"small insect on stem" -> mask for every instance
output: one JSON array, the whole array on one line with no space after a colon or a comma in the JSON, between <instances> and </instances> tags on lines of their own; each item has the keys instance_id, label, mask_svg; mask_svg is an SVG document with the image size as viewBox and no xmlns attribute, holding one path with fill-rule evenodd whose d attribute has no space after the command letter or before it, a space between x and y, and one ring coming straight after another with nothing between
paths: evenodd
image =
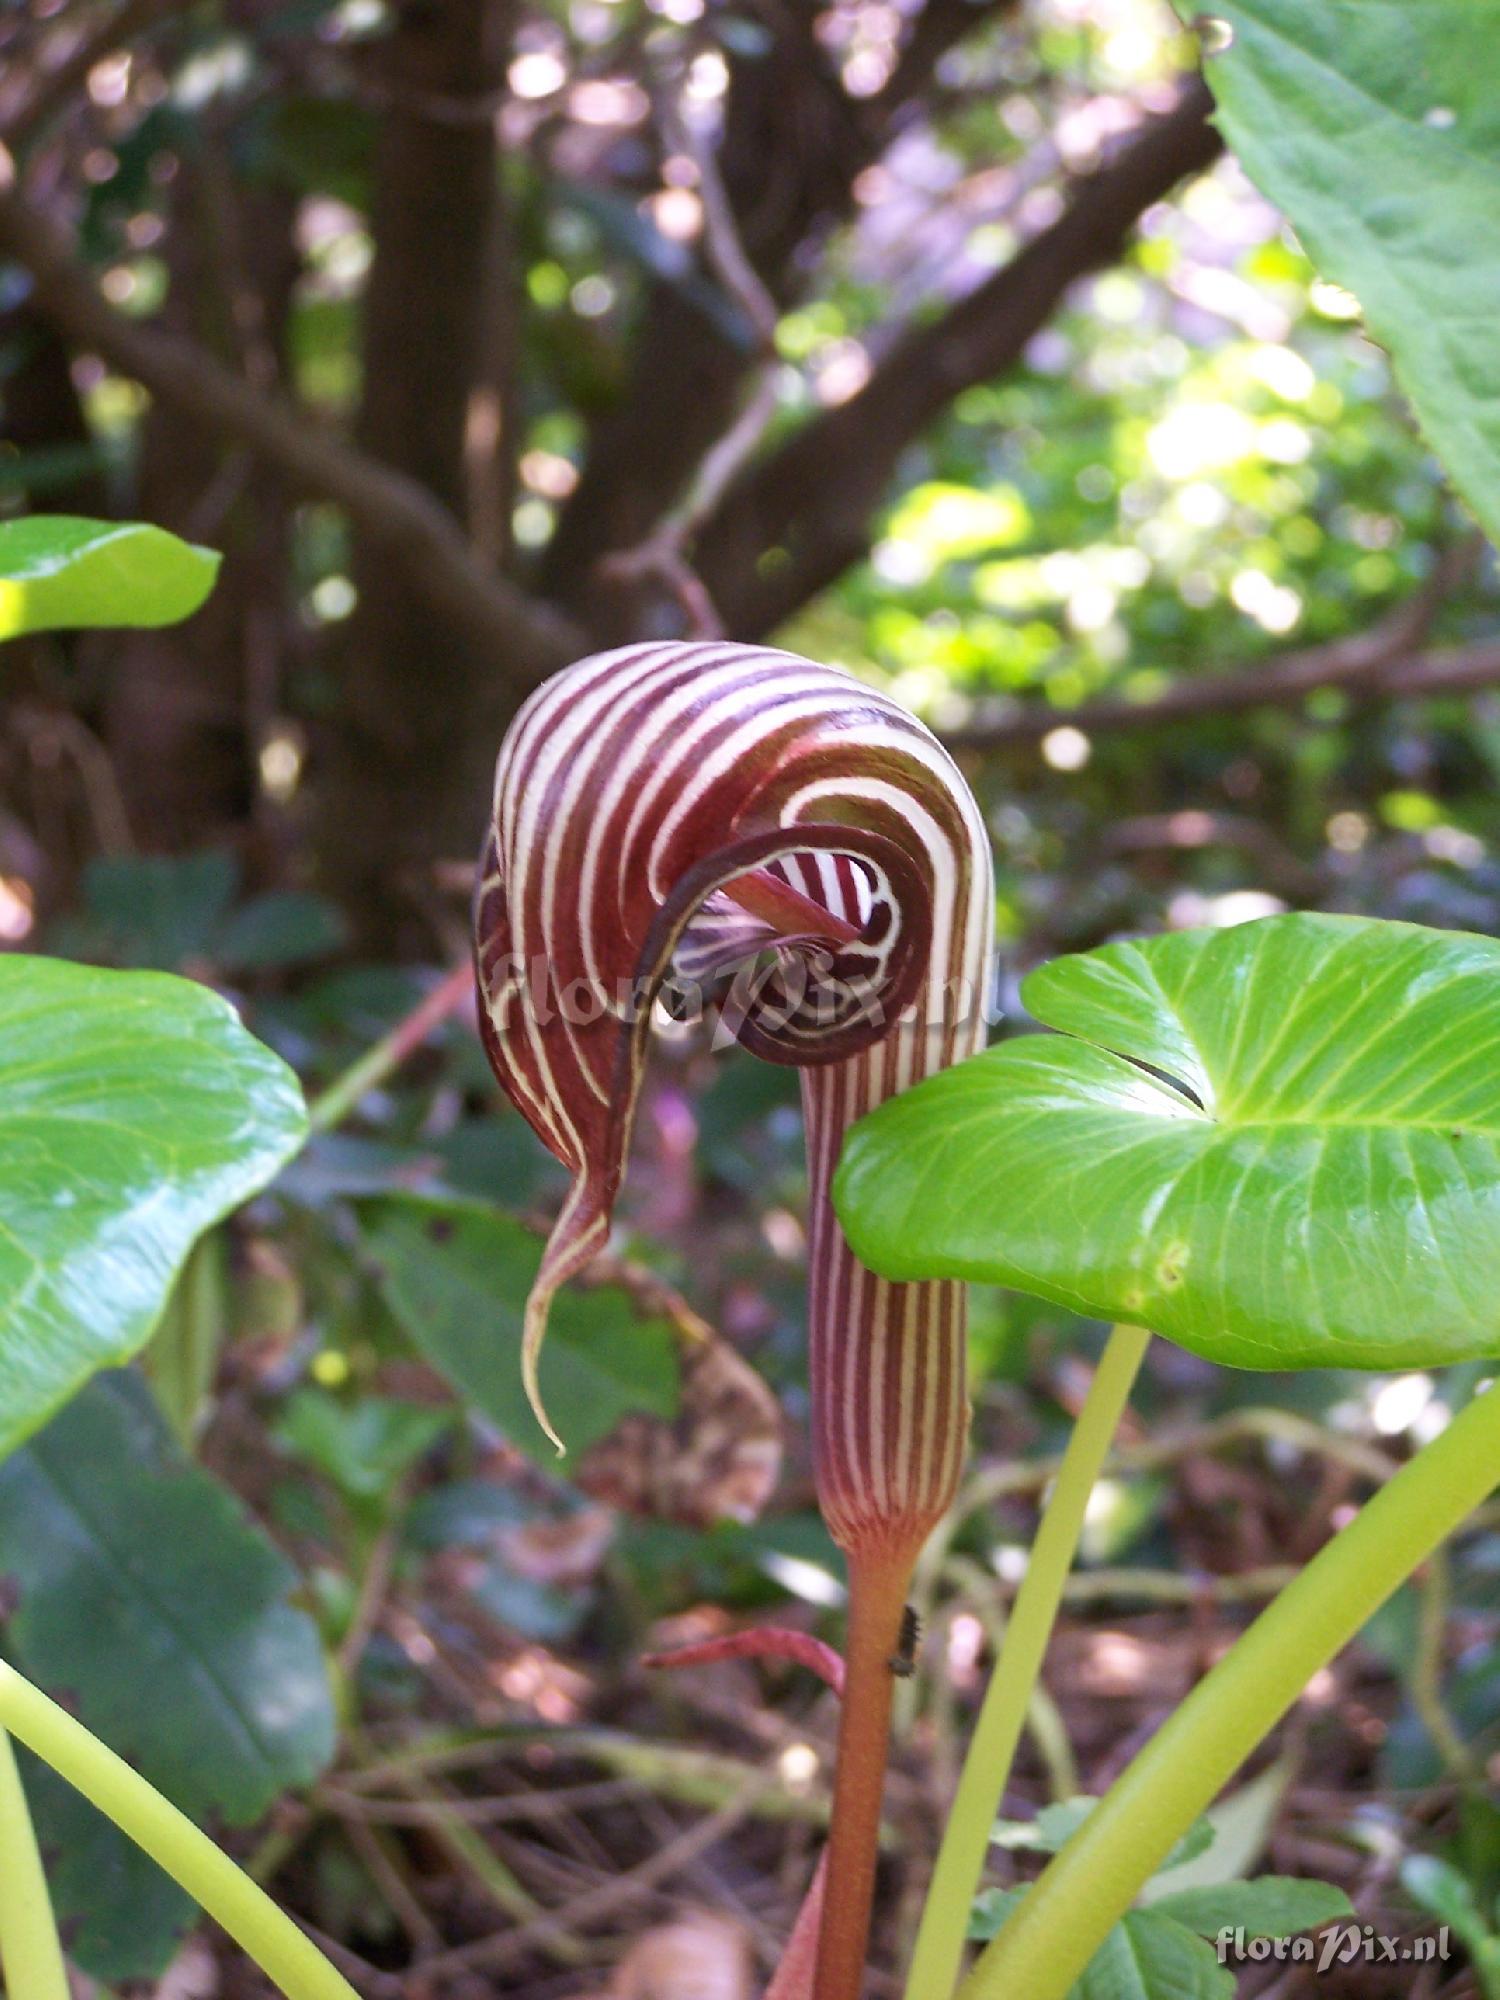
<instances>
[{"instance_id":1,"label":"small insect on stem","mask_svg":"<svg viewBox=\"0 0 1500 2000\"><path fill-rule=\"evenodd\" d=\"M908 1603L903 1611L895 1649L888 1662L891 1673L900 1678L909 1678L914 1674L922 1633L922 1621L915 1608Z\"/></svg>"}]
</instances>

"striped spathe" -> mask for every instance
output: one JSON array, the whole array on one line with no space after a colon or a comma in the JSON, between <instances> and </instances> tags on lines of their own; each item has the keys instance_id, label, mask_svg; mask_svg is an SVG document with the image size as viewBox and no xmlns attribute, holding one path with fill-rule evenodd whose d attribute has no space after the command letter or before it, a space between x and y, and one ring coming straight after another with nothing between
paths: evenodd
<instances>
[{"instance_id":1,"label":"striped spathe","mask_svg":"<svg viewBox=\"0 0 1500 2000\"><path fill-rule=\"evenodd\" d=\"M810 1173L809 1332L815 1456L820 1502L842 1545L918 1541L952 1498L966 1423L963 1287L948 1283L890 1284L857 1263L837 1226L828 1191L845 1129L877 1102L982 1045L994 906L988 842L977 806L956 766L930 732L891 698L842 672L774 649L718 643L627 647L581 660L540 687L517 716L501 748L476 904L476 950L485 1048L507 1095L574 1177L529 1302L523 1358L529 1392L545 1426L536 1368L551 1295L604 1246L626 1158L656 1001L711 983L721 996L720 1028L758 1056L800 1067Z\"/></svg>"}]
</instances>

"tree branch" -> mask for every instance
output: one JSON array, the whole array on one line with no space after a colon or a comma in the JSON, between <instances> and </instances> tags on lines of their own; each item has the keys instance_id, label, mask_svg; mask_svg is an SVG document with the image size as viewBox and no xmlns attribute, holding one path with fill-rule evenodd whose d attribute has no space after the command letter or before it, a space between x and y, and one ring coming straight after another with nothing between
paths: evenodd
<instances>
[{"instance_id":1,"label":"tree branch","mask_svg":"<svg viewBox=\"0 0 1500 2000\"><path fill-rule=\"evenodd\" d=\"M1491 684L1500 674L1500 641L1417 653L1445 602L1468 575L1483 544L1481 538L1471 535L1444 552L1423 584L1367 631L1287 654L1265 666L1186 677L1144 703L1110 695L1063 709L1037 703L944 734L949 746L988 749L1037 741L1059 727L1069 726L1088 734L1139 732L1206 716L1231 714L1261 707L1290 705L1319 690L1337 689L1360 701L1458 691Z\"/></svg>"},{"instance_id":2,"label":"tree branch","mask_svg":"<svg viewBox=\"0 0 1500 2000\"><path fill-rule=\"evenodd\" d=\"M852 213L854 182L892 140L944 51L1015 5L1015 0L927 0L885 90L863 102L849 97L816 34L810 9L751 6L749 11L773 29L769 47L759 55L735 57L716 164L739 243L751 269L782 308L804 292L817 267L808 247ZM582 475L540 564L541 587L561 601L587 600L600 557L639 545L681 494L734 421L743 378L758 362L754 348L734 346L673 288L659 283L652 287L627 382L616 404L594 424Z\"/></svg>"},{"instance_id":3,"label":"tree branch","mask_svg":"<svg viewBox=\"0 0 1500 2000\"><path fill-rule=\"evenodd\" d=\"M74 344L88 349L227 441L248 447L279 469L296 489L342 506L362 533L385 547L438 614L450 618L502 655L514 681L535 681L587 648L582 635L560 614L477 563L453 517L414 482L315 426L305 414L251 387L195 345L138 323L107 304L87 271L74 260L67 235L9 187L0 192L0 251L23 265L32 277L38 309Z\"/></svg>"},{"instance_id":4,"label":"tree branch","mask_svg":"<svg viewBox=\"0 0 1500 2000\"><path fill-rule=\"evenodd\" d=\"M660 120L667 143L695 162L703 211L706 255L725 290L743 312L756 337L760 360L738 416L706 452L685 490L637 547L605 555L598 568L602 577L628 584L655 576L678 598L694 636L723 637L717 612L690 565L686 552L702 521L711 514L730 485L757 452L777 412L779 363L775 345L778 314L775 301L741 244L733 207L713 156L679 106L664 105Z\"/></svg>"},{"instance_id":5,"label":"tree branch","mask_svg":"<svg viewBox=\"0 0 1500 2000\"><path fill-rule=\"evenodd\" d=\"M17 157L41 137L54 118L77 102L91 70L104 58L139 37L165 16L168 0L121 0L77 25L67 16L59 33L49 38L39 51L34 73L25 77L29 90L14 85L0 97L0 142ZM13 78L20 66L12 66Z\"/></svg>"},{"instance_id":6,"label":"tree branch","mask_svg":"<svg viewBox=\"0 0 1500 2000\"><path fill-rule=\"evenodd\" d=\"M869 107L884 142L906 118L932 83L942 58L980 25L1006 9L1009 0L927 0L910 29L888 81Z\"/></svg>"},{"instance_id":7,"label":"tree branch","mask_svg":"<svg viewBox=\"0 0 1500 2000\"><path fill-rule=\"evenodd\" d=\"M815 419L735 485L700 538L695 566L731 630L748 639L772 629L862 556L869 544L870 522L903 450L959 393L1012 367L1075 280L1116 258L1145 208L1165 197L1183 176L1206 169L1219 155L1223 142L1208 120L1211 100L1202 79L1194 78L1169 112L1146 121L1104 167L1080 181L1062 214L1000 271L931 324L906 334L850 400ZM773 549L783 552L777 567L768 568L762 558Z\"/></svg>"},{"instance_id":8,"label":"tree branch","mask_svg":"<svg viewBox=\"0 0 1500 2000\"><path fill-rule=\"evenodd\" d=\"M1437 649L1384 671L1366 687L1356 686L1351 690L1352 698L1359 701L1383 699L1424 699L1475 692L1500 684L1500 640L1459 647Z\"/></svg>"}]
</instances>

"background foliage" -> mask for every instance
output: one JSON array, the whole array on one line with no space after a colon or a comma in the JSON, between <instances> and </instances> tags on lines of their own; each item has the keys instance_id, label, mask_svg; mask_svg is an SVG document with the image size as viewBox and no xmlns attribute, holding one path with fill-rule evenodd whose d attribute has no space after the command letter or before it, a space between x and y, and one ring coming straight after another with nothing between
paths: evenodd
<instances>
[{"instance_id":1,"label":"background foliage","mask_svg":"<svg viewBox=\"0 0 1500 2000\"><path fill-rule=\"evenodd\" d=\"M1155 0L926 0L925 6L380 0L31 0L0 23L0 574L0 838L0 940L126 973L163 1048L142 1142L200 1110L198 1194L132 1233L161 1290L199 1228L260 1188L301 1134L291 1082L208 993L153 983L165 971L219 988L306 1085L314 1135L270 1187L194 1249L162 1314L101 1279L75 1376L6 1395L16 1448L0 1467L3 1649L246 1856L281 1898L352 1953L363 1990L558 1994L667 1992L630 1941L686 1925L733 1995L773 1959L820 1826L832 1717L807 1683L729 1666L660 1690L632 1664L641 1649L777 1603L817 1627L841 1590L806 1477L801 1341L802 1171L793 1077L665 1035L644 1110L623 1235L598 1284L559 1303L548 1385L577 1455L560 1473L525 1415L513 1366L516 1318L559 1176L495 1093L444 967L463 960L472 857L498 734L536 678L587 646L715 629L791 645L888 685L946 735L983 801L996 846L1007 1028L1025 1025L1018 976L1056 952L1295 907L1500 933L1500 628L1495 563L1417 432L1397 374L1479 518L1494 528L1492 429L1457 430L1452 384L1493 370L1493 96L1474 48L1487 8L1226 3L1210 38L1227 158L1188 29ZM1011 1803L1018 1814L1096 1790L1260 1601L1445 1414L1474 1371L1247 1377L1158 1351L1104 1488ZM1494 1980L1497 1524L1489 1520L1392 1603L1224 1807L1199 1891L1229 1908L1256 1867L1335 1880L1381 1929L1449 1921L1468 1954L1419 1974L1424 2000ZM988 1289L977 1297L972 1483L920 1579L930 1638L908 1700L882 1952L895 1959L936 1815L1098 1328L1061 1309ZM191 1912L68 1793L29 1773L76 1962L106 1983L160 1973ZM222 1043L258 1077L258 1159L228 1179L196 1073ZM80 516L73 578L100 616L60 618L25 515ZM38 1060L60 1072L103 973L58 966ZM104 1374L41 1429L64 1389L150 1339L138 1367ZM109 1167L98 1137L69 1131L81 1191ZM1014 1840L997 1851L992 1907L1030 1865ZM398 1047L354 1088L347 1067L395 1029ZM1383 1995L1378 1965L1317 1989ZM0 1382L28 1337L7 1310ZM0 1073L0 1132L22 1107Z\"/></svg>"}]
</instances>

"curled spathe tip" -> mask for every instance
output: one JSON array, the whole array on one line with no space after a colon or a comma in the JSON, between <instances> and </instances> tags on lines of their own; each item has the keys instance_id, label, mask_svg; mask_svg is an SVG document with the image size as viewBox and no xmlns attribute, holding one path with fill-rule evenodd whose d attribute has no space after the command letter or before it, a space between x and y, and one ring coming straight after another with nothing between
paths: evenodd
<instances>
[{"instance_id":1,"label":"curled spathe tip","mask_svg":"<svg viewBox=\"0 0 1500 2000\"><path fill-rule=\"evenodd\" d=\"M525 1306L521 1362L523 1386L535 1418L559 1458L567 1456L566 1444L548 1416L540 1385L539 1362L547 1328L551 1302L557 1286L549 1285L545 1289L538 1284L529 1295Z\"/></svg>"},{"instance_id":2,"label":"curled spathe tip","mask_svg":"<svg viewBox=\"0 0 1500 2000\"><path fill-rule=\"evenodd\" d=\"M554 1297L561 1286L584 1269L605 1245L610 1227L607 1206L602 1206L587 1180L577 1180L560 1213L546 1245L524 1309L521 1360L523 1387L537 1422L559 1457L566 1457L567 1446L548 1414L540 1386L540 1361Z\"/></svg>"}]
</instances>

